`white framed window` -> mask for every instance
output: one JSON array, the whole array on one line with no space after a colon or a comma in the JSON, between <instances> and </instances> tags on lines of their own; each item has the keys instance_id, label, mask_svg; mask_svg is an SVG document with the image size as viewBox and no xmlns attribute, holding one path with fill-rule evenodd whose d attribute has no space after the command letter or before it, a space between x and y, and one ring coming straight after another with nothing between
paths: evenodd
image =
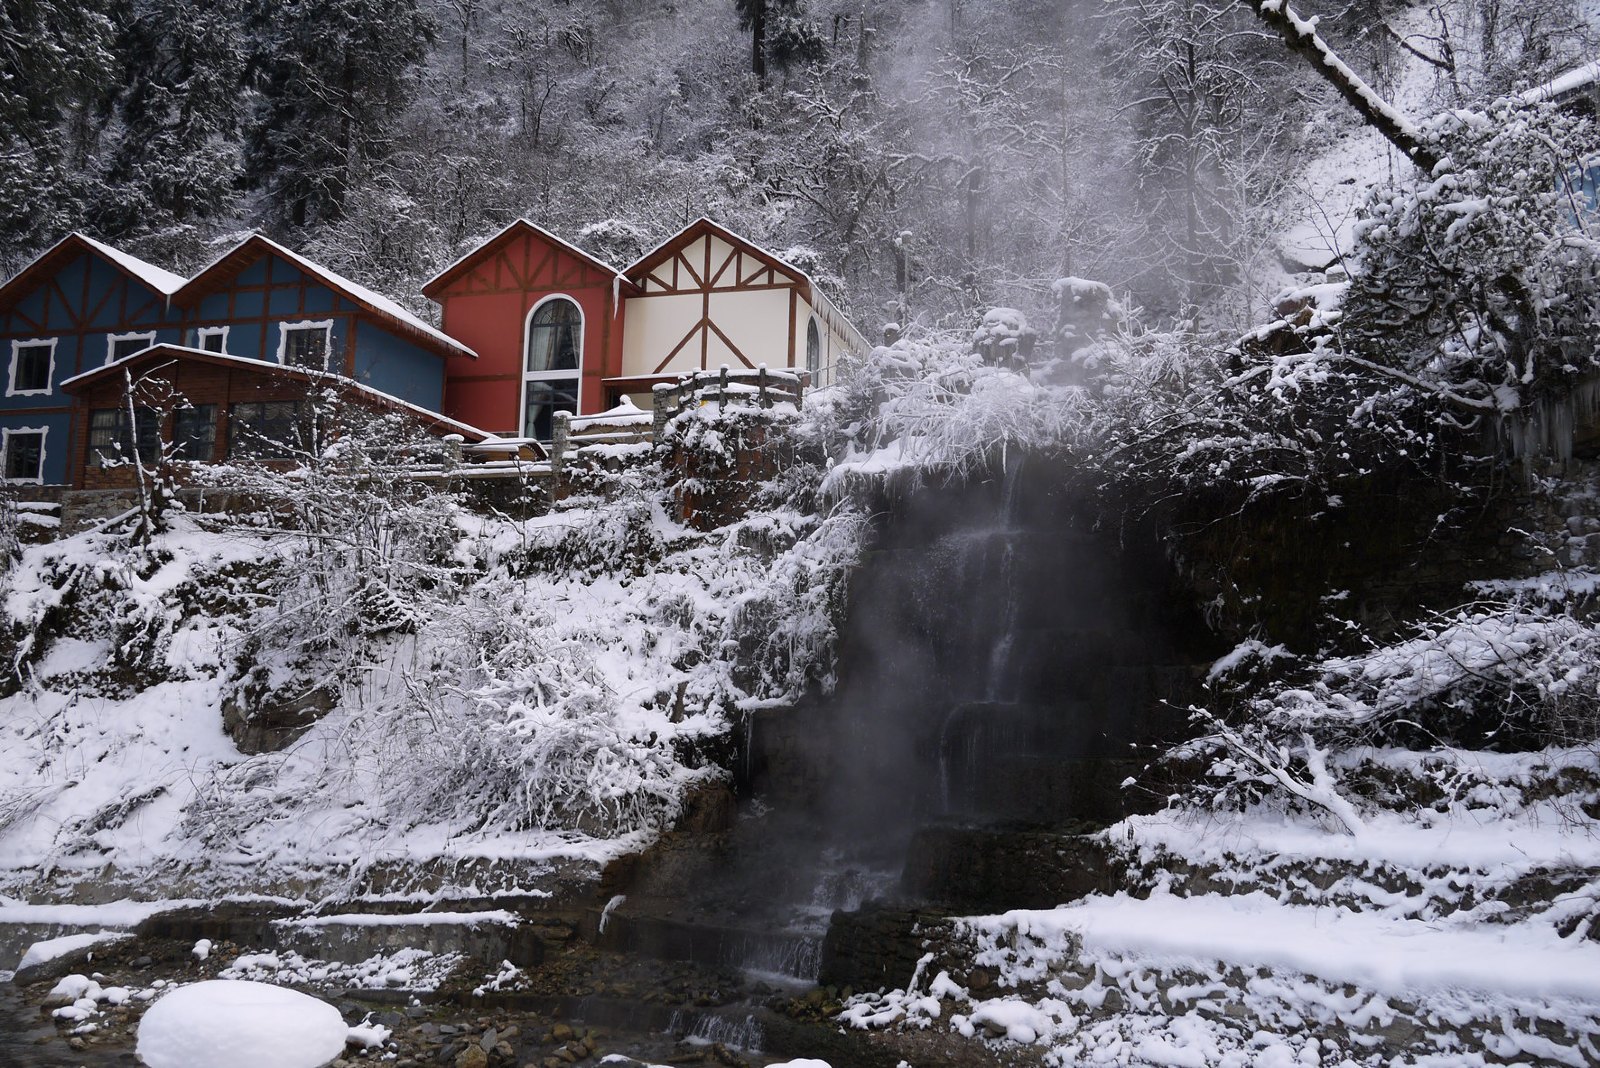
<instances>
[{"instance_id":1,"label":"white framed window","mask_svg":"<svg viewBox=\"0 0 1600 1068\"><path fill-rule=\"evenodd\" d=\"M553 415L558 411L578 412L581 377L584 321L581 308L573 298L557 294L542 299L529 311L525 326L524 366L519 428L524 437L547 441L553 437Z\"/></svg>"},{"instance_id":2,"label":"white framed window","mask_svg":"<svg viewBox=\"0 0 1600 1068\"><path fill-rule=\"evenodd\" d=\"M328 370L332 343L331 335L333 320L286 322L280 323L280 334L277 355L278 361L286 366L307 367L318 370Z\"/></svg>"},{"instance_id":3,"label":"white framed window","mask_svg":"<svg viewBox=\"0 0 1600 1068\"><path fill-rule=\"evenodd\" d=\"M22 427L18 428L0 428L0 453L3 457L4 482L18 484L42 484L48 427Z\"/></svg>"},{"instance_id":4,"label":"white framed window","mask_svg":"<svg viewBox=\"0 0 1600 1068\"><path fill-rule=\"evenodd\" d=\"M227 353L227 340L230 327L224 324L223 326L199 327L196 333L196 347L206 351L222 354Z\"/></svg>"},{"instance_id":5,"label":"white framed window","mask_svg":"<svg viewBox=\"0 0 1600 1068\"><path fill-rule=\"evenodd\" d=\"M12 340L11 345L11 357L6 396L46 395L50 393L54 375L54 360L57 338L31 340Z\"/></svg>"},{"instance_id":6,"label":"white framed window","mask_svg":"<svg viewBox=\"0 0 1600 1068\"><path fill-rule=\"evenodd\" d=\"M108 364L126 358L155 344L156 335L154 331L142 332L116 333L109 334L106 360Z\"/></svg>"}]
</instances>

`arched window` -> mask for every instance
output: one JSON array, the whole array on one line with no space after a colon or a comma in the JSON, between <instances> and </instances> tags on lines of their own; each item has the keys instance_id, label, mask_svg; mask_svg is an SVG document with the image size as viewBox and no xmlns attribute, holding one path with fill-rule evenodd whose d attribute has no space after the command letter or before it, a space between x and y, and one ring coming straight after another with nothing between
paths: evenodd
<instances>
[{"instance_id":1,"label":"arched window","mask_svg":"<svg viewBox=\"0 0 1600 1068\"><path fill-rule=\"evenodd\" d=\"M821 348L820 335L816 318L812 317L808 322L806 342L806 367L810 374L812 386L819 384L819 380L821 368Z\"/></svg>"},{"instance_id":2,"label":"arched window","mask_svg":"<svg viewBox=\"0 0 1600 1068\"><path fill-rule=\"evenodd\" d=\"M552 436L553 414L557 411L577 412L582 358L583 317L579 306L569 298L555 295L540 302L530 312L527 323L524 366L521 429L523 436L549 442Z\"/></svg>"}]
</instances>

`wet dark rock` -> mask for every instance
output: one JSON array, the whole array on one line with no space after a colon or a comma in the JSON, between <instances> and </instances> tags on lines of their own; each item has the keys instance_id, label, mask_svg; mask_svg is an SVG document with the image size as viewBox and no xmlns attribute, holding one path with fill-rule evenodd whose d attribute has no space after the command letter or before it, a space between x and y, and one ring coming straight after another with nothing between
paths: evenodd
<instances>
[{"instance_id":1,"label":"wet dark rock","mask_svg":"<svg viewBox=\"0 0 1600 1068\"><path fill-rule=\"evenodd\" d=\"M318 687L296 694L259 693L247 687L244 692L225 699L222 708L224 729L243 753L254 754L281 750L296 740L337 705L337 694L330 689Z\"/></svg>"}]
</instances>

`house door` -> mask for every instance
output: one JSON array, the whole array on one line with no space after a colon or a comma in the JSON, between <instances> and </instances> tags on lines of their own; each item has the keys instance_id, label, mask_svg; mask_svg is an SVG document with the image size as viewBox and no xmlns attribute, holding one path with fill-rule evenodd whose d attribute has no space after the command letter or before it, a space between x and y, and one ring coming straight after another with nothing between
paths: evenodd
<instances>
[{"instance_id":1,"label":"house door","mask_svg":"<svg viewBox=\"0 0 1600 1068\"><path fill-rule=\"evenodd\" d=\"M554 412L560 411L577 412L581 372L583 318L580 307L568 297L549 297L534 307L528 317L523 382L521 432L523 436L549 442L552 437Z\"/></svg>"}]
</instances>

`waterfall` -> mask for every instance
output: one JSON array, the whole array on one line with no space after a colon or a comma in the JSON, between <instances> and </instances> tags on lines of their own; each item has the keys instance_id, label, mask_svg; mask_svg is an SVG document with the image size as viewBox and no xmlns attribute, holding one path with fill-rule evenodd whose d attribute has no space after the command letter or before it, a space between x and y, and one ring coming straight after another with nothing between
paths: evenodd
<instances>
[{"instance_id":1,"label":"waterfall","mask_svg":"<svg viewBox=\"0 0 1600 1068\"><path fill-rule=\"evenodd\" d=\"M759 1053L765 1038L764 1031L753 1015L735 1016L677 1010L673 1013L667 1030L693 1043L710 1045L715 1044L749 1053Z\"/></svg>"},{"instance_id":2,"label":"waterfall","mask_svg":"<svg viewBox=\"0 0 1600 1068\"><path fill-rule=\"evenodd\" d=\"M1021 474L1024 466L1023 457L1019 456L1008 464L1004 476L1001 505L997 530L999 543L998 580L998 594L1001 610L987 669L983 699L990 702L1012 700L1016 691L1012 668L1012 655L1019 618L1019 595L1015 564L1015 535L1020 532L1019 517Z\"/></svg>"}]
</instances>

